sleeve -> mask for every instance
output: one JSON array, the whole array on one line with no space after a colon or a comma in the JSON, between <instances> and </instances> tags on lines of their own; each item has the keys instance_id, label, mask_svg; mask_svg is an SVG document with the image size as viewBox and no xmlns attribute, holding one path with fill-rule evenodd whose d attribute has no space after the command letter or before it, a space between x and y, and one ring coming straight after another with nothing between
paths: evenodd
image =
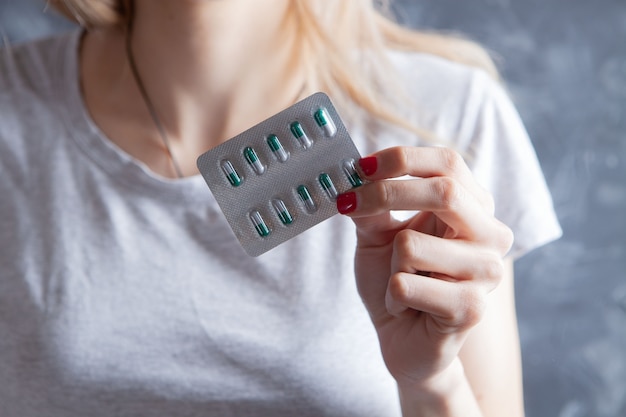
<instances>
[{"instance_id":1,"label":"sleeve","mask_svg":"<svg viewBox=\"0 0 626 417\"><path fill-rule=\"evenodd\" d=\"M518 113L506 92L499 84L481 72L475 72L473 79L471 91L467 104L475 109L466 109L472 120L464 123L463 130L467 136L468 163L478 181L492 193L496 206L496 217L510 227L514 232L515 240L509 256L515 259L540 246L559 238L562 233L554 208L552 199L534 149Z\"/></svg>"}]
</instances>

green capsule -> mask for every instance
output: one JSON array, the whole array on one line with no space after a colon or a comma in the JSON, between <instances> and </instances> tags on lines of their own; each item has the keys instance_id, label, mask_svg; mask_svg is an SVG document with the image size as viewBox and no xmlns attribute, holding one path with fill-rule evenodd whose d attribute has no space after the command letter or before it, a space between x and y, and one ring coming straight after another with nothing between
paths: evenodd
<instances>
[{"instance_id":1,"label":"green capsule","mask_svg":"<svg viewBox=\"0 0 626 417\"><path fill-rule=\"evenodd\" d=\"M266 237L271 233L269 228L258 211L254 211L250 213L250 218L258 234L262 237Z\"/></svg>"},{"instance_id":2,"label":"green capsule","mask_svg":"<svg viewBox=\"0 0 626 417\"><path fill-rule=\"evenodd\" d=\"M231 162L227 160L221 161L221 167L231 185L235 187L241 185L243 179L237 172L234 168Z\"/></svg>"},{"instance_id":3,"label":"green capsule","mask_svg":"<svg viewBox=\"0 0 626 417\"><path fill-rule=\"evenodd\" d=\"M304 204L307 210L308 211L312 213L312 212L316 211L317 207L307 187L303 185L299 185L297 189L297 192L301 200Z\"/></svg>"},{"instance_id":4,"label":"green capsule","mask_svg":"<svg viewBox=\"0 0 626 417\"><path fill-rule=\"evenodd\" d=\"M272 204L278 216L283 224L288 225L293 222L293 218L291 214L283 201L279 199L272 200Z\"/></svg>"},{"instance_id":5,"label":"green capsule","mask_svg":"<svg viewBox=\"0 0 626 417\"><path fill-rule=\"evenodd\" d=\"M289 157L289 155L282 145L280 141L276 135L272 134L267 137L267 141L268 145L277 159L281 162L286 162Z\"/></svg>"},{"instance_id":6,"label":"green capsule","mask_svg":"<svg viewBox=\"0 0 626 417\"><path fill-rule=\"evenodd\" d=\"M323 189L331 200L335 200L338 195L338 192L332 181L332 180L328 174L324 173L323 173L319 175L319 181Z\"/></svg>"},{"instance_id":7,"label":"green capsule","mask_svg":"<svg viewBox=\"0 0 626 417\"><path fill-rule=\"evenodd\" d=\"M322 129L327 137L332 137L336 134L337 130L336 126L334 122L327 112L326 108L319 108L314 114L314 118L319 127Z\"/></svg>"},{"instance_id":8,"label":"green capsule","mask_svg":"<svg viewBox=\"0 0 626 417\"><path fill-rule=\"evenodd\" d=\"M245 159L255 172L256 174L260 175L265 172L265 167L260 161L254 149L250 147L246 147L243 152Z\"/></svg>"},{"instance_id":9,"label":"green capsule","mask_svg":"<svg viewBox=\"0 0 626 417\"><path fill-rule=\"evenodd\" d=\"M290 129L295 138L299 141L303 148L307 149L312 146L312 142L305 132L300 122L294 122L290 124Z\"/></svg>"},{"instance_id":10,"label":"green capsule","mask_svg":"<svg viewBox=\"0 0 626 417\"><path fill-rule=\"evenodd\" d=\"M351 160L345 160L343 164L343 170L352 186L355 188L360 186L363 184L362 180L358 174L354 165L354 160L350 159Z\"/></svg>"}]
</instances>

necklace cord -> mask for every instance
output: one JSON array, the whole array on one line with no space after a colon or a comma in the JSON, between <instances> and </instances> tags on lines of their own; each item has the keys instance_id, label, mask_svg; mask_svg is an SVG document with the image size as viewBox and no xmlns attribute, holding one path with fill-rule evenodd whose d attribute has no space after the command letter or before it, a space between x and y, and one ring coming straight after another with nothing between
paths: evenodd
<instances>
[{"instance_id":1,"label":"necklace cord","mask_svg":"<svg viewBox=\"0 0 626 417\"><path fill-rule=\"evenodd\" d=\"M134 17L134 7L133 2L129 2L129 14L127 22L125 42L125 46L127 58L134 80L135 81L152 120L164 145L170 161L179 180L184 177L179 165L173 155L170 144L170 141L165 129L151 100L140 75L135 61L131 43Z\"/></svg>"},{"instance_id":2,"label":"necklace cord","mask_svg":"<svg viewBox=\"0 0 626 417\"><path fill-rule=\"evenodd\" d=\"M134 1L127 1L128 13L128 17L126 27L125 46L127 58L134 80L137 85L143 100L146 106L152 120L158 132L177 177L180 179L184 177L181 169L171 150L170 141L166 131L159 117L155 107L151 100L141 77L135 61L131 43L134 19L135 15L134 6ZM306 89L307 85L306 80L296 95L294 102L297 101Z\"/></svg>"}]
</instances>

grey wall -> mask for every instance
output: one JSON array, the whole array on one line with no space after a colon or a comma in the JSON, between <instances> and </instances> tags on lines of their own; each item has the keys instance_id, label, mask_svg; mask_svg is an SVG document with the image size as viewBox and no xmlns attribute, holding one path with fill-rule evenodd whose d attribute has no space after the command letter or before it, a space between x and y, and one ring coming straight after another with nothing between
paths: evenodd
<instances>
[{"instance_id":1,"label":"grey wall","mask_svg":"<svg viewBox=\"0 0 626 417\"><path fill-rule=\"evenodd\" d=\"M537 250L518 261L516 267L519 314L524 363L527 417L626 417L626 133L626 0L400 0L396 9L406 25L452 30L464 33L486 45L499 56L501 68L533 140L546 175L564 231L564 237L559 241ZM0 27L8 38L17 41L69 27L60 20L42 14L39 0L0 0Z\"/></svg>"}]
</instances>

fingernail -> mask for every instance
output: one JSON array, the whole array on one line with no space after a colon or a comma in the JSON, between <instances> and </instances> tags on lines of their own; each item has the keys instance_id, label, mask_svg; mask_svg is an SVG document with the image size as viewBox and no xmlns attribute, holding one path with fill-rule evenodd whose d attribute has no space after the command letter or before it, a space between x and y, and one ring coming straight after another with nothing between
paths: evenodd
<instances>
[{"instance_id":1,"label":"fingernail","mask_svg":"<svg viewBox=\"0 0 626 417\"><path fill-rule=\"evenodd\" d=\"M377 170L378 165L377 162L377 158L373 156L362 158L358 161L358 163L363 173L367 176L373 175Z\"/></svg>"},{"instance_id":2,"label":"fingernail","mask_svg":"<svg viewBox=\"0 0 626 417\"><path fill-rule=\"evenodd\" d=\"M340 214L347 214L352 212L356 209L357 203L356 197L356 193L352 192L341 194L337 197L336 202L337 208Z\"/></svg>"}]
</instances>

